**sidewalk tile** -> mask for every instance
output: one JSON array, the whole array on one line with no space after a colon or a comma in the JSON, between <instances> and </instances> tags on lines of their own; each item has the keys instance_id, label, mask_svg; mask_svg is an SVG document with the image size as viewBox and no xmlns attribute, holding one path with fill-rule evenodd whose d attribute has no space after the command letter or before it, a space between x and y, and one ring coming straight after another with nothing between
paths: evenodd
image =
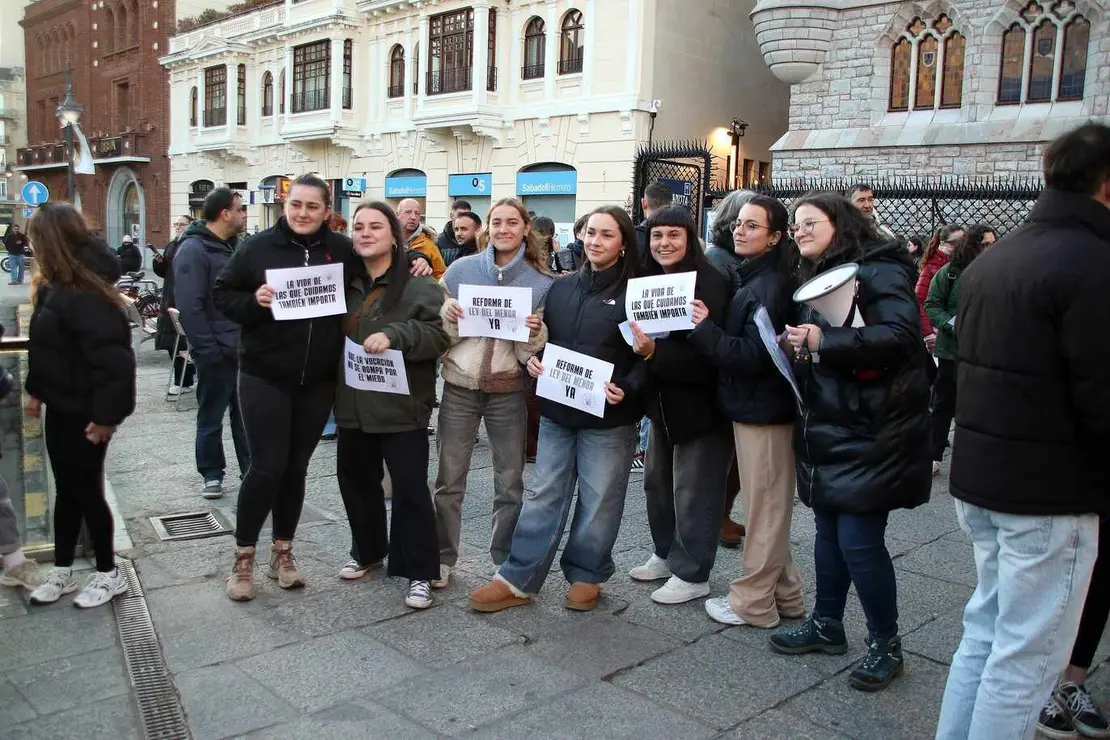
<instances>
[{"instance_id":1,"label":"sidewalk tile","mask_svg":"<svg viewBox=\"0 0 1110 740\"><path fill-rule=\"evenodd\" d=\"M322 564L305 559L301 560L308 583L307 588L282 593L271 581L269 588L276 592L271 602L274 606L272 619L275 626L313 636L318 636L371 625L376 622L401 616L413 611L403 603L408 583L402 579L387 577L383 568L357 581L343 581L337 577L339 566L325 568Z\"/></svg>"},{"instance_id":2,"label":"sidewalk tile","mask_svg":"<svg viewBox=\"0 0 1110 740\"><path fill-rule=\"evenodd\" d=\"M190 670L175 676L175 683L194 737L198 739L211 740L232 737L296 718L296 713L287 703L271 693L234 665L218 665Z\"/></svg>"},{"instance_id":3,"label":"sidewalk tile","mask_svg":"<svg viewBox=\"0 0 1110 740\"><path fill-rule=\"evenodd\" d=\"M26 723L6 728L3 733L4 740L72 740L76 737L92 739L109 738L113 740L140 740L139 722L130 697L118 696L97 703L42 717Z\"/></svg>"},{"instance_id":4,"label":"sidewalk tile","mask_svg":"<svg viewBox=\"0 0 1110 740\"><path fill-rule=\"evenodd\" d=\"M896 560L896 566L901 571L915 573L973 588L977 585L977 574L972 548L965 546L955 546L951 541L943 539L919 546Z\"/></svg>"},{"instance_id":5,"label":"sidewalk tile","mask_svg":"<svg viewBox=\"0 0 1110 740\"><path fill-rule=\"evenodd\" d=\"M445 735L464 734L508 716L527 715L539 704L560 693L583 685L584 679L562 670L532 654L522 647L512 646L489 654L479 660L457 664L445 670L406 681L379 699L382 703Z\"/></svg>"},{"instance_id":6,"label":"sidewalk tile","mask_svg":"<svg viewBox=\"0 0 1110 740\"><path fill-rule=\"evenodd\" d=\"M463 660L474 659L504 646L522 643L523 638L508 630L495 626L481 615L472 612L463 605L445 603L423 612L418 612L372 626L363 630L368 636L403 652L429 667L443 668Z\"/></svg>"},{"instance_id":7,"label":"sidewalk tile","mask_svg":"<svg viewBox=\"0 0 1110 740\"><path fill-rule=\"evenodd\" d=\"M77 609L72 606L72 596L67 596L55 605L30 609L27 615L3 620L4 670L8 671L25 666L36 665L60 658L78 655L118 645L113 610L108 607L86 610ZM19 650L11 650L9 646L18 646ZM76 635L80 635L80 639L72 639Z\"/></svg>"},{"instance_id":8,"label":"sidewalk tile","mask_svg":"<svg viewBox=\"0 0 1110 740\"><path fill-rule=\"evenodd\" d=\"M358 631L348 631L290 645L238 662L239 668L289 703L311 712L364 696L384 692L397 683L421 674L425 670L418 663Z\"/></svg>"},{"instance_id":9,"label":"sidewalk tile","mask_svg":"<svg viewBox=\"0 0 1110 740\"><path fill-rule=\"evenodd\" d=\"M129 685L125 674L122 651L117 646L76 656L62 658L28 668L8 672L7 677L39 714L44 715L103 700L114 696L127 695Z\"/></svg>"},{"instance_id":10,"label":"sidewalk tile","mask_svg":"<svg viewBox=\"0 0 1110 740\"><path fill-rule=\"evenodd\" d=\"M656 656L684 645L682 641L653 630L612 617L603 617L591 622L589 631L574 629L541 638L530 648L532 652L570 671L590 678L603 679L622 669L629 668Z\"/></svg>"},{"instance_id":11,"label":"sidewalk tile","mask_svg":"<svg viewBox=\"0 0 1110 740\"><path fill-rule=\"evenodd\" d=\"M366 737L371 727L374 736L391 740L434 740L435 734L393 713L366 700L362 700L336 706L287 724L278 725L258 731L247 736L249 740L349 740L353 738Z\"/></svg>"},{"instance_id":12,"label":"sidewalk tile","mask_svg":"<svg viewBox=\"0 0 1110 740\"><path fill-rule=\"evenodd\" d=\"M552 702L516 715L503 723L477 732L473 737L483 740L505 740L555 738L562 740L592 740L603 737L609 740L655 738L679 738L689 740L712 737L716 734L711 728L679 713L653 703L643 697L605 683L593 684L558 698Z\"/></svg>"},{"instance_id":13,"label":"sidewalk tile","mask_svg":"<svg viewBox=\"0 0 1110 740\"><path fill-rule=\"evenodd\" d=\"M737 740L766 740L770 738L790 738L790 740L850 740L849 736L834 732L779 709L772 709L743 723L733 731L723 736Z\"/></svg>"},{"instance_id":14,"label":"sidewalk tile","mask_svg":"<svg viewBox=\"0 0 1110 740\"><path fill-rule=\"evenodd\" d=\"M905 635L903 639L904 650L924 656L942 664L950 665L953 656L961 640L963 631L962 612L957 610L940 616L936 619Z\"/></svg>"},{"instance_id":15,"label":"sidewalk tile","mask_svg":"<svg viewBox=\"0 0 1110 740\"><path fill-rule=\"evenodd\" d=\"M0 678L0 729L34 719L38 715L29 702L21 695L10 681Z\"/></svg>"}]
</instances>

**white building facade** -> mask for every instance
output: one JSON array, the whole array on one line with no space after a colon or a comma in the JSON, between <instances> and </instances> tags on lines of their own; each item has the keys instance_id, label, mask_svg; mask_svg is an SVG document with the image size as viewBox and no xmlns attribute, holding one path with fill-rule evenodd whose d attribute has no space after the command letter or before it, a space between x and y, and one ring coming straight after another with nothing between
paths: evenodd
<instances>
[{"instance_id":1,"label":"white building facade","mask_svg":"<svg viewBox=\"0 0 1110 740\"><path fill-rule=\"evenodd\" d=\"M248 228L265 228L275 223L288 179L312 171L335 184L337 209L347 215L360 198L421 198L430 224L441 225L454 198L466 198L483 217L493 199L520 196L531 208L564 224L601 203L625 204L631 196L632 166L638 148L651 138L709 139L721 156L752 163L752 171L770 160L769 147L785 130L788 89L761 64L748 16L752 1L706 0L695 5L677 0L285 0L175 35L162 62L169 74L171 103L171 211L180 215L198 207L208 189L225 184L249 194ZM737 116L749 125L737 148L722 133Z\"/></svg>"},{"instance_id":2,"label":"white building facade","mask_svg":"<svg viewBox=\"0 0 1110 740\"><path fill-rule=\"evenodd\" d=\"M751 16L764 59L776 77L791 85L789 130L773 147L776 178L823 176L862 180L901 175L1037 176L1044 143L1090 120L1110 121L1110 8L1104 0L945 0L941 2L893 2L866 0L760 0Z\"/></svg>"}]
</instances>

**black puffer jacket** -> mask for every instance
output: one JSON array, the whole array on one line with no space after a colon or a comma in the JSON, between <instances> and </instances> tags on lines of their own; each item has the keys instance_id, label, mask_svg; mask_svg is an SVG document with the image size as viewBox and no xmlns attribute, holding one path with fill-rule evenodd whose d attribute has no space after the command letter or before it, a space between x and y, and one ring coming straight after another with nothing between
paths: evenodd
<instances>
[{"instance_id":1,"label":"black puffer jacket","mask_svg":"<svg viewBox=\"0 0 1110 740\"><path fill-rule=\"evenodd\" d=\"M796 403L790 386L776 368L760 337L755 321L755 314L760 306L766 307L772 324L780 334L789 320L793 309L790 280L777 268L782 255L777 248L755 259L744 261L739 270L740 287L732 298L723 327L712 315L692 332L690 341L719 371L719 384L716 397L720 408L729 420L743 424L768 425L794 423L796 416Z\"/></svg>"},{"instance_id":2,"label":"black puffer jacket","mask_svg":"<svg viewBox=\"0 0 1110 740\"><path fill-rule=\"evenodd\" d=\"M638 359L621 335L619 325L626 320L625 295L627 284L621 277L622 262L598 274L587 265L579 272L556 279L547 294L544 321L548 328L548 343L613 363L615 367L612 382L621 387L627 395L619 405L606 405L605 416L601 418L543 398L539 399L541 415L565 427L597 429L614 428L637 423L644 413L642 388L633 373Z\"/></svg>"},{"instance_id":3,"label":"black puffer jacket","mask_svg":"<svg viewBox=\"0 0 1110 740\"><path fill-rule=\"evenodd\" d=\"M155 274L163 278L163 285L159 316L157 322L157 333L155 339L155 347L160 350L173 351L177 336L176 331L168 314L168 308L176 307L173 262L178 247L185 235L169 242L161 255L155 257L152 264L152 268Z\"/></svg>"},{"instance_id":4,"label":"black puffer jacket","mask_svg":"<svg viewBox=\"0 0 1110 740\"><path fill-rule=\"evenodd\" d=\"M243 373L275 382L299 385L335 378L337 358L341 356L343 341L341 326L343 315L294 320L275 321L271 310L258 306L254 293L264 284L266 270L349 262L353 254L351 240L322 226L314 235L304 236L296 234L282 217L274 227L260 232L236 250L217 278L212 294L213 304L227 318L240 325L239 363Z\"/></svg>"},{"instance_id":5,"label":"black puffer jacket","mask_svg":"<svg viewBox=\"0 0 1110 740\"><path fill-rule=\"evenodd\" d=\"M120 263L120 268L124 273L131 272L136 272L142 270L142 255L141 251L137 245L133 243L123 243L116 252Z\"/></svg>"},{"instance_id":6,"label":"black puffer jacket","mask_svg":"<svg viewBox=\"0 0 1110 740\"><path fill-rule=\"evenodd\" d=\"M993 511L1026 515L1110 514L1110 471L1104 458L1110 446L1110 344L1102 337L1110 311L1110 209L1083 195L1050 190L1043 191L1026 223L975 260L961 275L956 320L958 331L958 395L950 486L952 496Z\"/></svg>"},{"instance_id":7,"label":"black puffer jacket","mask_svg":"<svg viewBox=\"0 0 1110 740\"><path fill-rule=\"evenodd\" d=\"M116 426L134 411L136 396L136 365L130 328L122 309L101 295L57 283L41 286L37 294L29 328L28 374L25 391L45 404L48 410L103 425Z\"/></svg>"},{"instance_id":8,"label":"black puffer jacket","mask_svg":"<svg viewBox=\"0 0 1110 740\"><path fill-rule=\"evenodd\" d=\"M75 255L80 262L109 283L115 283L122 275L119 261L116 255L102 239L94 237L88 242L76 249Z\"/></svg>"},{"instance_id":9,"label":"black puffer jacket","mask_svg":"<svg viewBox=\"0 0 1110 740\"><path fill-rule=\"evenodd\" d=\"M903 246L892 243L868 246L856 260L860 264L857 306L867 326L860 328L831 328L819 314L801 305L796 323L812 323L821 326L824 334L817 362L794 362L794 368L805 406L794 430L799 496L810 507L842 513L865 513L915 507L927 501L932 484L929 436L929 357L920 338L920 318L914 290L915 269ZM821 272L850 260L834 259L817 267Z\"/></svg>"},{"instance_id":10,"label":"black puffer jacket","mask_svg":"<svg viewBox=\"0 0 1110 740\"><path fill-rule=\"evenodd\" d=\"M717 373L707 357L698 350L691 331L671 332L668 337L656 339L654 355L641 363L646 373L645 391L648 415L672 444L683 444L720 429L724 420L715 401L717 386ZM695 297L705 303L713 321L723 321L728 305L727 285L723 276L703 258L695 260L697 276L695 287Z\"/></svg>"}]
</instances>

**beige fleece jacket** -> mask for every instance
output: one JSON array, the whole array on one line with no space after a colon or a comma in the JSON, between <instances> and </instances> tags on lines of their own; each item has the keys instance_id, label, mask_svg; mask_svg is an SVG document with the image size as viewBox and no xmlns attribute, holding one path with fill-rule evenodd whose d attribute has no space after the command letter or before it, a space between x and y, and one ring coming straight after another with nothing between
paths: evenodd
<instances>
[{"instance_id":1,"label":"beige fleece jacket","mask_svg":"<svg viewBox=\"0 0 1110 740\"><path fill-rule=\"evenodd\" d=\"M442 377L447 382L464 388L492 393L506 393L524 390L530 379L524 367L529 358L540 353L547 342L548 332L546 325L541 323L541 330L524 343L485 337L460 337L458 333L458 322L447 317L451 307L460 305L457 300L448 297L440 312L444 327L450 340L450 346L443 358ZM535 312L542 318L543 308Z\"/></svg>"}]
</instances>

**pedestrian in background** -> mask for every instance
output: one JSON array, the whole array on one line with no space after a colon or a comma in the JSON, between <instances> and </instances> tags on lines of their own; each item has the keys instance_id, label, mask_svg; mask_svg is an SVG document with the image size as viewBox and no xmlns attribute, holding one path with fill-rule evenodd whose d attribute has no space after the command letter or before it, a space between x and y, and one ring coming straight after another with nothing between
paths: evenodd
<instances>
[{"instance_id":1,"label":"pedestrian in background","mask_svg":"<svg viewBox=\"0 0 1110 740\"><path fill-rule=\"evenodd\" d=\"M478 253L478 238L482 229L482 218L477 214L467 210L456 215L452 222L456 245L453 251L449 251L449 257L445 253L444 260L448 267L459 258L472 255Z\"/></svg>"},{"instance_id":2,"label":"pedestrian in background","mask_svg":"<svg viewBox=\"0 0 1110 740\"><path fill-rule=\"evenodd\" d=\"M442 255L436 245L436 233L430 228L422 223L422 207L419 201L407 197L398 204L396 214L403 227L406 238L406 250L410 252L419 252L428 260L436 280L441 279L446 269Z\"/></svg>"},{"instance_id":3,"label":"pedestrian in background","mask_svg":"<svg viewBox=\"0 0 1110 740\"><path fill-rule=\"evenodd\" d=\"M691 339L691 331L672 331L665 338L649 338L636 322L632 322L633 350L642 360L638 366L649 417L652 421L644 481L649 525L655 550L645 563L630 570L631 579L646 582L667 579L650 597L658 604L679 604L709 595L708 578L716 557L729 459L732 455L731 432L715 400L718 377L712 365ZM678 205L662 208L648 220L650 260L645 260L647 276L692 272L696 274L694 300L717 322L723 321L729 302L727 279L701 254L696 227L688 210Z\"/></svg>"},{"instance_id":4,"label":"pedestrian in background","mask_svg":"<svg viewBox=\"0 0 1110 740\"><path fill-rule=\"evenodd\" d=\"M435 511L428 486L429 442L425 430L430 418L436 389L436 361L449 344L440 315L445 293L430 277L411 278L401 226L391 208L383 202L362 203L354 211L353 248L357 258L345 278L347 314L343 326L345 337L375 355L390 349L402 352L410 392L406 395L354 389L345 383L345 363L341 358L334 411L338 427L337 460L338 481L359 559L348 562L340 576L346 579L359 578L389 555L388 574L410 581L404 604L421 610L432 605L431 582L440 576ZM392 522L387 536L383 485L386 464L392 480Z\"/></svg>"},{"instance_id":5,"label":"pedestrian in background","mask_svg":"<svg viewBox=\"0 0 1110 740\"><path fill-rule=\"evenodd\" d=\"M795 204L793 233L802 258L802 279L851 262L858 263L856 307L865 326L831 326L826 318L804 305L797 307L798 324L787 327L786 341L797 352L794 370L805 410L795 425L795 452L799 497L813 509L816 525L815 545L816 601L812 615L802 625L771 636L772 649L789 655L817 651L842 655L848 649L842 622L849 588L854 585L867 620L868 656L850 672L849 683L858 690L880 691L903 672L904 659L899 631L895 572L884 540L890 510L915 507L928 501L931 484L928 444L929 357L921 341L918 306L913 293L914 267L903 245L882 238L871 220L841 195L826 193L808 195Z\"/></svg>"},{"instance_id":6,"label":"pedestrian in background","mask_svg":"<svg viewBox=\"0 0 1110 740\"><path fill-rule=\"evenodd\" d=\"M961 275L956 325L959 330L959 391L949 487L961 528L972 538L978 583L964 611L963 636L953 657L940 714L937 738L949 740L990 737L1025 739L1034 737L1038 716L1070 658L1099 548L1099 516L1110 513L1110 482L1104 457L1110 446L1110 385L1106 381L1110 344L1101 341L1110 293L1110 126L1089 123L1049 143L1043 155L1045 187L1026 222L977 259ZM1081 654L1074 659L1083 664L1097 639L1084 630ZM1061 686L1052 698L1070 708L1075 691ZM1106 599L1104 582L1095 598Z\"/></svg>"},{"instance_id":7,"label":"pedestrian in background","mask_svg":"<svg viewBox=\"0 0 1110 740\"><path fill-rule=\"evenodd\" d=\"M530 382L523 365L547 343L547 331L542 321L544 303L553 281L543 260L538 238L531 230L531 221L524 206L514 198L500 199L489 211L485 236L489 243L477 254L454 261L442 280L448 296L441 313L451 344L443 359L444 388L439 414L438 454L439 460L435 491L435 503L440 550L440 576L433 586L445 587L458 556L463 506L478 425L484 420L492 454L494 493L490 554L495 564L501 564L508 555L521 507L527 431L527 392ZM532 297L528 341L516 341L487 337L459 337L459 322L464 312L457 299L461 285L519 287L531 287Z\"/></svg>"},{"instance_id":8,"label":"pedestrian in background","mask_svg":"<svg viewBox=\"0 0 1110 740\"><path fill-rule=\"evenodd\" d=\"M570 531L561 559L562 570L571 587L566 598L566 608L585 612L596 607L601 585L616 571L611 552L619 530L636 438L635 422L643 416L643 405L632 383L636 357L621 335L619 325L625 321L625 296L628 280L636 275L641 265L636 246L634 226L623 208L605 205L590 214L586 235L587 268L555 281L547 300L559 309L547 314L548 342L615 364L613 375L605 390L607 403L603 418L541 398L541 430L533 488L524 500L508 554L492 582L470 593L470 608L482 612L493 612L529 603L548 577L573 507ZM537 355L528 360L528 372L537 379L545 370Z\"/></svg>"},{"instance_id":9,"label":"pedestrian in background","mask_svg":"<svg viewBox=\"0 0 1110 740\"><path fill-rule=\"evenodd\" d=\"M168 313L168 308L176 308L173 262L180 243L193 220L187 216L180 216L175 220L174 227L175 236L161 253L153 257L152 268L155 274L164 279L155 342L155 347L168 353L173 364L173 381L168 390L168 395L180 395L184 390L193 388L196 370L194 365L186 363L180 352L188 350L188 344L178 347L178 337L176 329Z\"/></svg>"},{"instance_id":10,"label":"pedestrian in background","mask_svg":"<svg viewBox=\"0 0 1110 740\"><path fill-rule=\"evenodd\" d=\"M937 337L936 330L927 316L924 305L932 279L939 270L950 261L956 247L964 236L964 229L956 225L944 225L934 233L919 261L920 270L915 287L915 293L919 306L919 319L926 346L931 354L934 350Z\"/></svg>"},{"instance_id":11,"label":"pedestrian in background","mask_svg":"<svg viewBox=\"0 0 1110 740\"><path fill-rule=\"evenodd\" d=\"M44 436L55 484L54 520L55 566L29 598L33 604L49 604L78 588L71 569L82 524L88 528L95 556L96 569L74 601L75 606L86 608L101 606L129 588L114 562L113 517L104 493L104 463L109 442L120 424L135 410L136 366L131 333L119 291L93 271L77 256L93 239L81 214L67 203L39 205L29 224L29 237L36 250L38 266L33 293L34 309L30 320L27 381L27 413L36 418L42 416Z\"/></svg>"},{"instance_id":12,"label":"pedestrian in background","mask_svg":"<svg viewBox=\"0 0 1110 740\"><path fill-rule=\"evenodd\" d=\"M588 214L578 218L573 225L574 240L564 246L559 244L557 240L554 245L555 249L551 262L553 272L560 275L566 274L577 271L585 261L583 239L588 218Z\"/></svg>"},{"instance_id":13,"label":"pedestrian in background","mask_svg":"<svg viewBox=\"0 0 1110 740\"><path fill-rule=\"evenodd\" d=\"M450 266L450 264L461 256L466 256L462 248L466 240L460 241L455 233L455 224L460 215L472 212L472 207L469 201L458 199L451 204L450 218L436 239L436 246L446 266Z\"/></svg>"},{"instance_id":14,"label":"pedestrian in background","mask_svg":"<svg viewBox=\"0 0 1110 740\"><path fill-rule=\"evenodd\" d=\"M791 555L790 534L796 484L795 455L792 447L797 405L792 389L776 367L761 338L755 316L762 307L777 335L783 332L793 313L791 298L797 250L788 234L788 211L777 199L754 194L732 218L735 254L743 260L738 271L739 286L724 318L714 317L706 307L695 304L694 321L697 325L689 340L718 370L717 402L730 421L745 510L752 533L743 547L742 576L732 582L728 595L707 600L704 606L711 619L727 625L747 625L767 629L777 627L781 617L794 619L806 616L801 575Z\"/></svg>"},{"instance_id":15,"label":"pedestrian in background","mask_svg":"<svg viewBox=\"0 0 1110 740\"><path fill-rule=\"evenodd\" d=\"M11 224L3 238L3 245L9 256L9 271L11 278L8 285L18 285L24 282L25 258L28 252L28 236L22 232L18 224Z\"/></svg>"},{"instance_id":16,"label":"pedestrian in background","mask_svg":"<svg viewBox=\"0 0 1110 740\"><path fill-rule=\"evenodd\" d=\"M124 235L121 244L116 253L119 260L121 271L125 274L131 272L139 272L142 268L142 254L138 246L134 243L133 238L129 235Z\"/></svg>"}]
</instances>

